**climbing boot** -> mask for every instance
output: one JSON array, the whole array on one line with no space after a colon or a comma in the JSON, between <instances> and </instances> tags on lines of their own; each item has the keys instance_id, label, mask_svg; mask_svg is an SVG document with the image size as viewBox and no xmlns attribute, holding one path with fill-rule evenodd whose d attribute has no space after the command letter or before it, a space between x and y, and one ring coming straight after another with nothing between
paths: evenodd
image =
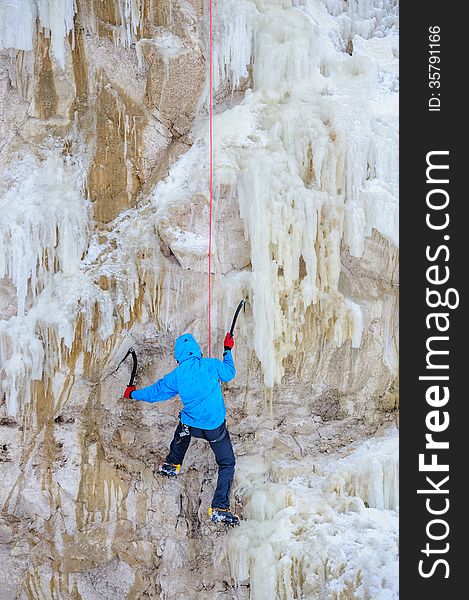
<instances>
[{"instance_id":1,"label":"climbing boot","mask_svg":"<svg viewBox=\"0 0 469 600\"><path fill-rule=\"evenodd\" d=\"M216 523L221 522L225 523L226 525L233 526L239 525L240 519L237 515L233 514L229 509L221 508L212 508L212 507L208 509L208 514L211 521Z\"/></svg>"},{"instance_id":2,"label":"climbing boot","mask_svg":"<svg viewBox=\"0 0 469 600\"><path fill-rule=\"evenodd\" d=\"M180 464L172 464L166 462L159 466L158 472L159 474L170 477L177 477L179 473L181 466Z\"/></svg>"}]
</instances>

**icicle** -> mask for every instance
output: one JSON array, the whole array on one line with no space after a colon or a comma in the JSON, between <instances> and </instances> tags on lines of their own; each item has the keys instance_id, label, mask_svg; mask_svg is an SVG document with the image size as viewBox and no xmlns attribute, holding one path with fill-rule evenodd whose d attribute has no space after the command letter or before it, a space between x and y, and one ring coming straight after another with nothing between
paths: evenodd
<instances>
[{"instance_id":1,"label":"icicle","mask_svg":"<svg viewBox=\"0 0 469 600\"><path fill-rule=\"evenodd\" d=\"M375 440L365 442L360 445L345 459L337 462L333 469L333 473L329 478L331 487L338 494L346 494L352 496L358 496L371 507L382 510L386 509L397 510L399 501L398 490L399 481L398 462L398 441L397 434L383 438L379 437Z\"/></svg>"},{"instance_id":2,"label":"icicle","mask_svg":"<svg viewBox=\"0 0 469 600\"><path fill-rule=\"evenodd\" d=\"M233 89L239 85L241 79L248 76L247 68L251 61L254 29L256 14L255 4L249 0L228 0L217 5L214 15L214 44L213 48L214 76L213 86L215 94L227 82Z\"/></svg>"},{"instance_id":3,"label":"icicle","mask_svg":"<svg viewBox=\"0 0 469 600\"><path fill-rule=\"evenodd\" d=\"M115 38L116 43L130 49L131 44L136 40L137 33L142 26L143 10L143 3L139 0L116 0L117 8L119 12L119 24L117 30L117 35Z\"/></svg>"},{"instance_id":4,"label":"icicle","mask_svg":"<svg viewBox=\"0 0 469 600\"><path fill-rule=\"evenodd\" d=\"M73 21L77 9L76 0L16 0L12 2L0 4L0 50L4 48L14 48L20 50L32 50L36 33L36 18L39 24L51 38L52 53L62 69L65 63L65 46L69 32L73 30ZM143 10L143 0L115 0L120 22L114 30L114 39L116 44L129 48L136 40L138 33L142 26ZM92 30L96 32L96 18L93 12L89 16L88 23Z\"/></svg>"},{"instance_id":5,"label":"icicle","mask_svg":"<svg viewBox=\"0 0 469 600\"><path fill-rule=\"evenodd\" d=\"M76 0L37 0L39 21L41 26L50 31L51 35L51 44L52 52L60 66L63 68L65 63L65 48L66 38L73 27L73 22L76 9Z\"/></svg>"},{"instance_id":6,"label":"icicle","mask_svg":"<svg viewBox=\"0 0 469 600\"><path fill-rule=\"evenodd\" d=\"M398 0L351 0L347 2L343 0L323 0L323 2L331 14L336 17L341 26L344 40L352 39L355 34L367 39L373 36L382 36L390 31L397 33L398 21Z\"/></svg>"}]
</instances>

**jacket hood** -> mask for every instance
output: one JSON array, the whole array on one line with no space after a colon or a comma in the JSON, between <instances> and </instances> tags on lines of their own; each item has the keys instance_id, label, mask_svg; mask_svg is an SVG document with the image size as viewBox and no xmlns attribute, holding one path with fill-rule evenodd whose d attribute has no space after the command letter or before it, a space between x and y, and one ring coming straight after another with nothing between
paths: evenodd
<instances>
[{"instance_id":1,"label":"jacket hood","mask_svg":"<svg viewBox=\"0 0 469 600\"><path fill-rule=\"evenodd\" d=\"M187 333L182 335L176 340L174 352L174 356L178 363L180 364L189 358L194 357L198 358L202 358L202 352L199 345L195 339L191 334Z\"/></svg>"}]
</instances>

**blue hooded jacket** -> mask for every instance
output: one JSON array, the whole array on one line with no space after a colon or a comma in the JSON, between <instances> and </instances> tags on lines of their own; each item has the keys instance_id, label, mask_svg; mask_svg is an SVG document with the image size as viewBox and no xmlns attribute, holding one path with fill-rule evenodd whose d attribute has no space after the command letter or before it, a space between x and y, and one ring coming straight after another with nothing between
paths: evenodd
<instances>
[{"instance_id":1,"label":"blue hooded jacket","mask_svg":"<svg viewBox=\"0 0 469 600\"><path fill-rule=\"evenodd\" d=\"M167 400L178 394L183 404L181 415L182 423L202 429L217 429L225 420L226 411L221 389L220 381L227 382L235 377L236 371L230 350L225 352L223 361L215 358L202 358L202 352L196 340L192 335L187 333L179 337L176 341L174 352L174 356L179 366L152 385L132 392L132 399L153 403Z\"/></svg>"}]
</instances>

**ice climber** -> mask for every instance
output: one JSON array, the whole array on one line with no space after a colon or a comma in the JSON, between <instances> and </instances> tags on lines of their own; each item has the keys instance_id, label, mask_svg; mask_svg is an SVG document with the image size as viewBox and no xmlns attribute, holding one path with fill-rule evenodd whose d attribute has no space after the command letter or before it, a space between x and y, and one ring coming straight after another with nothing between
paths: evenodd
<instances>
[{"instance_id":1,"label":"ice climber","mask_svg":"<svg viewBox=\"0 0 469 600\"><path fill-rule=\"evenodd\" d=\"M208 441L218 463L218 480L211 507L208 512L212 521L235 525L239 524L239 517L230 511L230 492L234 476L235 458L225 419L226 412L220 382L228 382L235 377L236 371L231 352L234 345L233 336L229 333L225 335L223 361L215 358L203 358L200 346L191 334L187 333L180 336L175 343L174 356L178 364L176 368L152 385L138 390L133 386L128 386L124 394L125 398L153 403L168 400L178 394L183 405L178 424L165 461L159 468L159 473L171 477L178 475L192 436Z\"/></svg>"}]
</instances>

